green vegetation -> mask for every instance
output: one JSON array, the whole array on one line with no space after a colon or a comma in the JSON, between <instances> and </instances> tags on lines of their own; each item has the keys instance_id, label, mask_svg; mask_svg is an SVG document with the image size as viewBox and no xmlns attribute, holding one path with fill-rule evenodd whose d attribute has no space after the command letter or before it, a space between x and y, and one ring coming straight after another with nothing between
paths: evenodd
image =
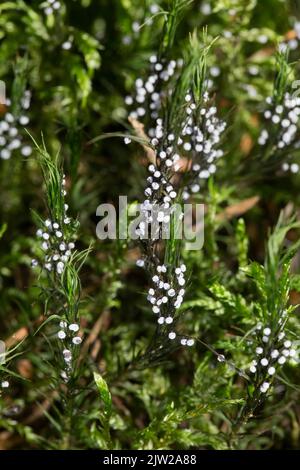
<instances>
[{"instance_id":1,"label":"green vegetation","mask_svg":"<svg viewBox=\"0 0 300 470\"><path fill-rule=\"evenodd\" d=\"M6 343L6 355L0 350L0 449L300 449L299 391L300 275L299 251L300 80L298 57L300 49L300 1L273 0L52 0L13 0L0 3L0 340ZM166 240L161 227L149 240L144 224L137 226L137 238L98 239L99 204L118 204L120 195L128 197L128 217L141 202L144 217L156 202L164 206L157 218L177 229L179 218L172 210L173 204L196 203L204 205L204 242L202 248L191 251L188 240L177 240L174 229Z\"/></svg>"}]
</instances>

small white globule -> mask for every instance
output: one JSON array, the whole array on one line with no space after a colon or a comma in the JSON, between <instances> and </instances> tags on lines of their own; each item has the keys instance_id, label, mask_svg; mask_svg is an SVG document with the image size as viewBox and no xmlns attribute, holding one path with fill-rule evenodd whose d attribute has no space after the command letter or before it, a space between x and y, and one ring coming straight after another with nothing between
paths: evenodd
<instances>
[{"instance_id":1,"label":"small white globule","mask_svg":"<svg viewBox=\"0 0 300 470\"><path fill-rule=\"evenodd\" d=\"M273 366L268 369L268 374L270 375L274 375L276 370L275 369Z\"/></svg>"},{"instance_id":2,"label":"small white globule","mask_svg":"<svg viewBox=\"0 0 300 470\"><path fill-rule=\"evenodd\" d=\"M61 262L58 262L56 267L58 274L62 274L62 273L64 270L64 263L60 261Z\"/></svg>"},{"instance_id":3,"label":"small white globule","mask_svg":"<svg viewBox=\"0 0 300 470\"><path fill-rule=\"evenodd\" d=\"M72 341L73 344L77 345L81 344L82 340L82 338L78 336L77 336L73 338Z\"/></svg>"},{"instance_id":4,"label":"small white globule","mask_svg":"<svg viewBox=\"0 0 300 470\"><path fill-rule=\"evenodd\" d=\"M260 388L260 390L262 393L266 393L268 390L270 386L271 385L267 382L263 382L263 383Z\"/></svg>"},{"instance_id":5,"label":"small white globule","mask_svg":"<svg viewBox=\"0 0 300 470\"><path fill-rule=\"evenodd\" d=\"M69 325L69 330L75 332L79 331L79 325L77 323L73 323Z\"/></svg>"}]
</instances>

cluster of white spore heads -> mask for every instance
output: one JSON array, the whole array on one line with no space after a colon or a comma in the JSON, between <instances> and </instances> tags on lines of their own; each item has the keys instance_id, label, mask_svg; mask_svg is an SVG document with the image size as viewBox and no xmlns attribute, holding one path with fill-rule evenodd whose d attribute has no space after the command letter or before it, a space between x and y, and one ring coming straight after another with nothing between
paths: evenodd
<instances>
[{"instance_id":1,"label":"cluster of white spore heads","mask_svg":"<svg viewBox=\"0 0 300 470\"><path fill-rule=\"evenodd\" d=\"M223 150L219 148L222 135L226 128L226 123L218 118L216 106L210 103L208 92L206 90L203 94L203 101L201 106L197 107L191 92L186 94L185 98L186 106L186 118L182 125L181 135L178 140L179 152L191 160L191 181L186 187L183 193L183 199L186 200L190 198L191 194L199 193L201 187L202 181L206 180L217 171L216 161L224 155Z\"/></svg>"},{"instance_id":2,"label":"cluster of white spore heads","mask_svg":"<svg viewBox=\"0 0 300 470\"><path fill-rule=\"evenodd\" d=\"M133 107L132 111L128 115L134 119L142 119L147 113L149 109L152 120L153 119L157 119L159 115L163 101L170 92L166 86L166 85L174 75L176 71L182 67L183 63L182 59L166 61L159 61L157 55L152 55L149 60L150 62L150 72L146 79L137 78L135 82L135 92L134 96L125 96L125 104ZM154 135L156 129L148 129L149 136Z\"/></svg>"},{"instance_id":3,"label":"cluster of white spore heads","mask_svg":"<svg viewBox=\"0 0 300 470\"><path fill-rule=\"evenodd\" d=\"M171 60L165 63L159 62L157 56L150 56L150 73L146 80L139 78L135 81L135 94L134 98L127 96L125 99L126 104L135 106L134 110L129 113L129 117L133 119L143 120L144 115L150 116L151 124L146 130L155 151L156 159L155 163L151 163L148 168L149 172L147 179L147 185L144 192L146 198L141 206L144 219L140 224L138 228L137 233L141 238L145 237L148 223L153 223L154 216L157 222L169 223L170 219L170 210L177 196L177 192L171 180L174 171L174 167L180 158L175 148L175 134L169 133L165 139L166 132L163 126L163 119L159 116L163 101L169 93L168 88L165 86L174 74L177 67L182 65L180 61ZM130 143L130 139L125 138L125 143ZM160 206L159 210L154 209L158 206Z\"/></svg>"},{"instance_id":4,"label":"cluster of white spore heads","mask_svg":"<svg viewBox=\"0 0 300 470\"><path fill-rule=\"evenodd\" d=\"M8 160L12 157L14 153L20 152L22 156L26 157L30 156L32 152L32 148L24 139L24 127L28 126L30 121L28 111L30 107L31 95L30 91L26 90L21 100L20 106L21 112L19 116L17 116L10 112L11 101L7 98L5 105L6 111L4 115L0 120L0 158L4 160Z\"/></svg>"},{"instance_id":5,"label":"cluster of white spore heads","mask_svg":"<svg viewBox=\"0 0 300 470\"><path fill-rule=\"evenodd\" d=\"M65 266L69 259L75 247L75 243L67 236L68 231L67 227L71 222L71 218L67 215L68 205L64 203L64 217L62 222L46 219L43 228L38 229L36 234L41 242L41 248L44 254L41 264L37 259L32 259L32 267L37 267L40 265L47 271L56 273L60 275L63 273ZM62 191L64 196L66 192L64 188L65 184L65 176L63 179L63 186Z\"/></svg>"},{"instance_id":6,"label":"cluster of white spore heads","mask_svg":"<svg viewBox=\"0 0 300 470\"><path fill-rule=\"evenodd\" d=\"M279 50L283 52L285 52L287 49L291 51L297 50L299 46L300 36L300 22L295 22L293 26L293 28L295 35L294 37L290 37L283 41L279 44Z\"/></svg>"},{"instance_id":7,"label":"cluster of white spore heads","mask_svg":"<svg viewBox=\"0 0 300 470\"><path fill-rule=\"evenodd\" d=\"M57 337L62 344L62 354L64 363L64 367L61 373L61 377L65 382L69 381L72 370L72 364L74 353L74 348L76 348L82 343L82 339L79 333L80 327L78 323L69 323L65 320L61 320L59 324L60 329L57 334Z\"/></svg>"},{"instance_id":8,"label":"cluster of white spore heads","mask_svg":"<svg viewBox=\"0 0 300 470\"><path fill-rule=\"evenodd\" d=\"M298 355L298 353L292 341L286 337L285 333L281 328L280 331L272 330L270 326L264 326L260 322L256 327L256 338L255 359L252 360L249 370L259 385L260 393L267 393L271 385L272 380L277 371L288 361L295 361Z\"/></svg>"},{"instance_id":9,"label":"cluster of white spore heads","mask_svg":"<svg viewBox=\"0 0 300 470\"><path fill-rule=\"evenodd\" d=\"M148 170L147 185L144 192L146 198L141 205L143 219L137 227L136 234L142 239L150 238L150 246L153 242L153 238L158 241L162 237L165 224L170 224L172 213L175 209L178 190L175 186L174 179L175 174L181 169L182 158L191 159L198 156L198 161L193 165L191 170L192 180L198 181L185 189L185 195L190 190L194 193L200 189L199 178L207 178L215 172L215 160L224 154L216 148L221 135L225 128L225 124L216 117L216 108L209 105L208 93L204 95L203 106L201 110L197 109L191 93L186 93L184 111L179 113L177 118L181 119L176 127L180 132L165 127L164 116L165 104L172 101L175 85L175 81L179 79L183 63L182 59L165 61L152 54L150 58L150 72L146 79L138 78L135 82L135 95L125 97L125 104L132 107L132 111L128 114L130 118L146 122L146 131L155 155L155 161L149 165ZM186 266L183 264L178 267L159 265L146 255L144 259L139 259L136 264L140 267L145 267L155 273L152 277L152 285L148 292L148 300L151 304L153 313L157 315L157 323L159 330L171 341L177 340L182 346L190 346L194 345L194 339L177 335L173 325L177 311L181 306L185 292L185 276ZM157 229L149 234L149 226L152 230L154 223ZM131 143L130 137L125 137L125 144Z\"/></svg>"},{"instance_id":10,"label":"cluster of white spore heads","mask_svg":"<svg viewBox=\"0 0 300 470\"><path fill-rule=\"evenodd\" d=\"M166 175L182 170L184 165L182 157L191 161L190 174L190 182L186 187L183 193L184 200L188 200L192 193L198 193L201 186L201 181L207 179L216 172L216 161L225 154L219 147L222 135L226 127L226 123L217 117L217 108L211 103L207 91L203 93L202 107L196 105L192 92L188 92L185 97L185 112L182 117L182 121L179 127L180 131L178 135L171 131L164 128L164 124L161 112L164 103L167 99L172 100L172 95L174 91L174 79L178 79L183 63L182 59L166 62L158 60L157 56L150 56L150 73L145 81L139 77L135 83L135 95L125 97L125 103L133 108L128 117L142 121L146 115L150 118L151 125L146 130L156 154L157 168L150 164L149 170L152 174L148 178L149 185L145 191L146 196L152 196L153 192L163 190L167 187L170 194L166 194L164 202L169 203L171 199L176 197L175 191ZM131 142L130 138L126 137L125 141L126 145ZM160 181L155 180L160 177Z\"/></svg>"},{"instance_id":11,"label":"cluster of white spore heads","mask_svg":"<svg viewBox=\"0 0 300 470\"><path fill-rule=\"evenodd\" d=\"M276 104L273 97L267 97L266 101L268 108L263 113L267 125L261 132L258 141L259 145L264 146L272 144L277 151L283 150L283 151L295 149L299 148L299 140L298 138L300 110L300 97L294 97L291 93L286 92L281 104ZM299 173L299 165L295 162L287 161L282 164L282 169L285 171L290 171L293 173Z\"/></svg>"},{"instance_id":12,"label":"cluster of white spore heads","mask_svg":"<svg viewBox=\"0 0 300 470\"><path fill-rule=\"evenodd\" d=\"M42 2L41 7L42 8L45 15L47 16L52 15L59 11L60 10L62 6L60 1L56 0L46 0Z\"/></svg>"},{"instance_id":13,"label":"cluster of white spore heads","mask_svg":"<svg viewBox=\"0 0 300 470\"><path fill-rule=\"evenodd\" d=\"M154 212L155 206L161 204L163 209L169 209L176 198L177 197L177 193L168 175L163 168L164 164L160 163L158 169L154 164L150 164L148 168L150 174L147 178L147 186L144 193L147 198L144 202L142 208L146 214L149 210ZM159 155L159 159L164 159L167 152L161 151ZM164 218L160 220L161 215L159 210L157 215L160 222L169 222Z\"/></svg>"},{"instance_id":14,"label":"cluster of white spore heads","mask_svg":"<svg viewBox=\"0 0 300 470\"><path fill-rule=\"evenodd\" d=\"M185 281L186 265L182 264L175 269L175 277L173 274L173 269L169 268L164 264L156 266L156 272L152 277L152 285L149 290L147 298L152 308L153 313L156 315L158 327L165 332L169 340L173 341L178 337L173 327L173 324L177 310L180 308L184 298L186 279ZM180 344L186 346L193 346L195 341L191 338L187 338L180 336Z\"/></svg>"}]
</instances>

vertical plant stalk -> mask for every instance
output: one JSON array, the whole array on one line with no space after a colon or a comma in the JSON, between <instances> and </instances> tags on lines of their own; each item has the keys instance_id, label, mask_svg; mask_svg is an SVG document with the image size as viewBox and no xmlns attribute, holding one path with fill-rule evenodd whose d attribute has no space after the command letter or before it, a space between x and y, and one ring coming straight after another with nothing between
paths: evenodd
<instances>
[{"instance_id":1,"label":"vertical plant stalk","mask_svg":"<svg viewBox=\"0 0 300 470\"><path fill-rule=\"evenodd\" d=\"M61 416L62 440L62 447L68 449L72 444L72 438L76 413L75 397L78 392L78 381L80 377L79 358L80 351L79 346L82 341L82 334L80 330L80 309L81 286L79 272L88 254L89 249L79 252L75 250L75 240L78 230L78 222L69 217L66 199L66 182L59 156L52 158L47 151L44 142L42 148L35 142L38 155L38 160L42 170L45 188L48 218L44 221L36 215L35 216L40 227L37 232L37 236L40 241L40 248L37 252L38 256L31 262L35 270L40 269L40 276L47 285L42 288L45 305L46 322L55 321L56 325L56 332L53 338L55 358L52 367L64 412Z\"/></svg>"}]
</instances>

